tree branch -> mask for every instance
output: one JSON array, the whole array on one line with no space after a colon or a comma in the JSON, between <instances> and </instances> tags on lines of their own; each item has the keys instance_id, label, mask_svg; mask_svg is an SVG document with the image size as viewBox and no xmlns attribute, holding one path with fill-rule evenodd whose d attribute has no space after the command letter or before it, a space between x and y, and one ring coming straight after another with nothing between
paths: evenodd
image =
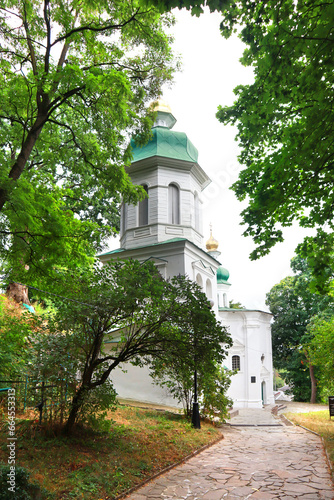
<instances>
[{"instance_id":1,"label":"tree branch","mask_svg":"<svg viewBox=\"0 0 334 500\"><path fill-rule=\"evenodd\" d=\"M83 33L84 31L103 32L109 30L119 30L123 28L128 24L135 20L138 13L139 13L140 9L138 8L136 12L126 21L120 24L109 24L101 26L81 26L77 28L74 28L64 35L58 38L52 43L51 47L64 40L67 40L71 36L76 33Z\"/></svg>"},{"instance_id":2,"label":"tree branch","mask_svg":"<svg viewBox=\"0 0 334 500\"><path fill-rule=\"evenodd\" d=\"M48 74L49 70L50 48L51 50L51 27L49 13L49 0L44 0L44 18L46 26L46 32L47 42L44 60L44 66L45 74Z\"/></svg>"},{"instance_id":3,"label":"tree branch","mask_svg":"<svg viewBox=\"0 0 334 500\"><path fill-rule=\"evenodd\" d=\"M31 61L34 75L37 75L37 63L34 48L32 42L32 40L29 33L29 26L27 20L25 5L24 3L24 15L23 24L25 29L26 35L26 40L28 45L29 51L31 57Z\"/></svg>"}]
</instances>

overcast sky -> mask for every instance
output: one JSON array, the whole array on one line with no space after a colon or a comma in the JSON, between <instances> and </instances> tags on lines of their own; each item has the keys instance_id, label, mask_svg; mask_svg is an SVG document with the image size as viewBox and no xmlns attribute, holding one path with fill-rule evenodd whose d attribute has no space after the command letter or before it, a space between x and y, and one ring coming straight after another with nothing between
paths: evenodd
<instances>
[{"instance_id":1,"label":"overcast sky","mask_svg":"<svg viewBox=\"0 0 334 500\"><path fill-rule=\"evenodd\" d=\"M286 238L284 243L279 244L272 250L270 255L253 262L249 260L249 255L254 246L251 239L242 236L243 228L240 224L240 212L245 205L237 201L235 195L229 188L236 179L241 168L237 160L238 146L235 140L236 129L219 123L215 116L219 105L231 105L234 100L233 90L237 85L251 83L253 79L252 69L243 67L239 62L244 46L236 36L226 41L219 33L220 14L207 12L199 18L194 18L186 11L176 11L178 22L173 28L175 39L174 50L182 56L182 72L176 75L174 86L164 89L163 98L170 106L177 122L173 130L185 132L199 152L199 163L213 181L203 192L204 245L209 237L209 223L213 225L213 235L219 242L220 258L221 264L229 270L231 287L230 298L241 303L248 308L268 310L265 304L265 296L272 286L291 273L290 260L294 254L294 249L304 236L298 228L290 228L285 232Z\"/></svg>"}]
</instances>

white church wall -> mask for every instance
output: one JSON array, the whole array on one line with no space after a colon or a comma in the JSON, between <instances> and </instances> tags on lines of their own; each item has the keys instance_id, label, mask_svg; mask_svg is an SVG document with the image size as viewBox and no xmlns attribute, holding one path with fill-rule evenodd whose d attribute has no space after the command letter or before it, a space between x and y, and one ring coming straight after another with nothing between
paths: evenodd
<instances>
[{"instance_id":1,"label":"white church wall","mask_svg":"<svg viewBox=\"0 0 334 500\"><path fill-rule=\"evenodd\" d=\"M113 370L110 377L114 386L115 387L120 398L132 401L141 401L139 402L168 406L181 409L182 405L170 395L167 389L154 384L150 376L148 366L140 367L134 366L129 363L126 363L119 367Z\"/></svg>"},{"instance_id":2,"label":"white church wall","mask_svg":"<svg viewBox=\"0 0 334 500\"><path fill-rule=\"evenodd\" d=\"M232 358L234 354L240 356L240 370L236 375L232 376L232 382L227 395L233 398L235 408L261 408L263 403L262 398L262 383L265 387L265 397L264 404L274 404L273 384L272 355L270 325L271 315L259 311L237 310L219 311L222 324L229 327L229 331L234 343L224 363L229 369L232 369Z\"/></svg>"}]
</instances>

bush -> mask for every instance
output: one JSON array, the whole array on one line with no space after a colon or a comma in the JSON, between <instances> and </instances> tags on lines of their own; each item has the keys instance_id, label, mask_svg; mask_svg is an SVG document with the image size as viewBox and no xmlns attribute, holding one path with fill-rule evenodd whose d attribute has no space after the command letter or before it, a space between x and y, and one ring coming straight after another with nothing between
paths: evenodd
<instances>
[{"instance_id":1,"label":"bush","mask_svg":"<svg viewBox=\"0 0 334 500\"><path fill-rule=\"evenodd\" d=\"M22 467L15 466L15 492L7 490L11 485L7 482L9 479L10 468L8 465L0 464L0 500L37 500L45 498L45 492L43 492L37 484L33 483L29 483L29 479L30 473Z\"/></svg>"}]
</instances>

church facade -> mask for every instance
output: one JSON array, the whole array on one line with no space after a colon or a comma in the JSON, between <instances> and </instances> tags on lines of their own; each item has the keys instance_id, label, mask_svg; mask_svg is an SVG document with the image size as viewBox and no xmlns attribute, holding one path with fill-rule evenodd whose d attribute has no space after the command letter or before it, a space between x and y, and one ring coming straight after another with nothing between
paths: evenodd
<instances>
[{"instance_id":1,"label":"church facade","mask_svg":"<svg viewBox=\"0 0 334 500\"><path fill-rule=\"evenodd\" d=\"M149 197L136 205L122 204L121 216L120 248L100 255L100 261L135 259L142 261L149 259L153 261L165 279L179 274L186 275L198 283L211 302L213 311L222 324L228 328L233 340L233 345L224 363L227 368L236 371L228 395L233 399L235 408L260 408L265 404L274 403L271 339L271 314L261 311L229 308L229 273L219 262L218 242L212 237L212 230L204 250L201 202L201 193L211 181L198 162L198 152L185 133L172 131L176 121L169 107L160 101L156 108L157 118L152 131L152 138L146 146L139 149L132 140L133 161L128 170L132 183L143 186ZM112 380L120 398L178 407L177 402L163 389L153 384L147 369L128 365L115 370Z\"/></svg>"}]
</instances>

